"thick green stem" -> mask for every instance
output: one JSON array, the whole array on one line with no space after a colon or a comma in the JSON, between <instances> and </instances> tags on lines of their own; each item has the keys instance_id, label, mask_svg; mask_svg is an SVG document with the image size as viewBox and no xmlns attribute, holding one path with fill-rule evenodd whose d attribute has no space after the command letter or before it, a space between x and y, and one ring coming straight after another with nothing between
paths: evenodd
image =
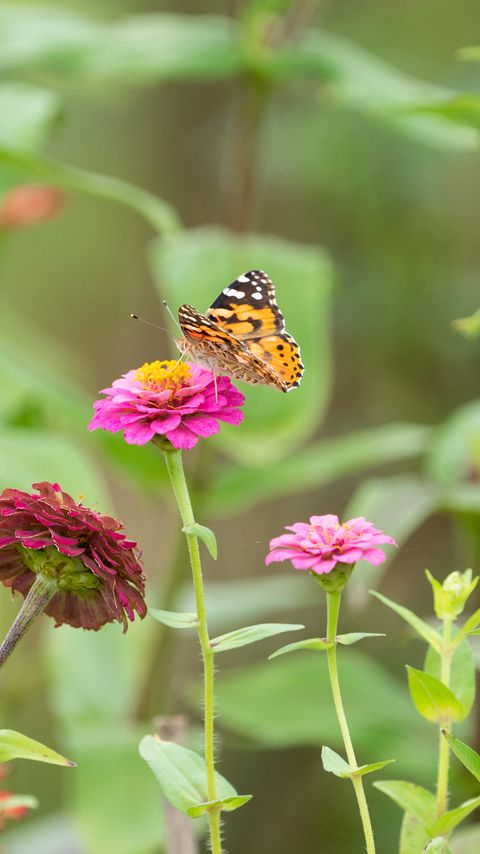
<instances>
[{"instance_id":1,"label":"thick green stem","mask_svg":"<svg viewBox=\"0 0 480 854\"><path fill-rule=\"evenodd\" d=\"M441 722L439 729L439 750L438 765L437 788L437 816L442 816L447 810L448 804L449 749L448 741L442 734L442 729L449 733L451 732L452 724L451 720ZM445 618L443 622L443 645L441 655L441 681L448 689L450 686L450 676L452 653L451 645L452 627L452 619Z\"/></svg>"},{"instance_id":2,"label":"thick green stem","mask_svg":"<svg viewBox=\"0 0 480 854\"><path fill-rule=\"evenodd\" d=\"M198 539L194 534L185 534L190 558L197 613L198 625L197 631L201 649L204 669L204 749L207 772L207 785L208 801L217 800L214 764L215 760L214 751L214 654L211 648L207 623L202 572ZM192 526L195 522L194 516L183 467L181 451L175 450L164 450L164 456L170 479L184 527ZM220 831L220 809L214 808L208 812L211 848L212 854L222 854L222 847Z\"/></svg>"},{"instance_id":3,"label":"thick green stem","mask_svg":"<svg viewBox=\"0 0 480 854\"><path fill-rule=\"evenodd\" d=\"M333 698L339 724L349 765L354 768L358 766L345 714L340 689L336 653L336 638L341 592L327 592L327 639L333 642L332 647L327 650L328 667ZM353 776L351 777L360 813L365 838L367 854L375 854L375 846L373 832L361 776Z\"/></svg>"},{"instance_id":4,"label":"thick green stem","mask_svg":"<svg viewBox=\"0 0 480 854\"><path fill-rule=\"evenodd\" d=\"M36 577L27 595L17 616L0 646L0 666L2 666L20 640L38 615L43 612L45 608L58 590L57 582L38 572Z\"/></svg>"}]
</instances>

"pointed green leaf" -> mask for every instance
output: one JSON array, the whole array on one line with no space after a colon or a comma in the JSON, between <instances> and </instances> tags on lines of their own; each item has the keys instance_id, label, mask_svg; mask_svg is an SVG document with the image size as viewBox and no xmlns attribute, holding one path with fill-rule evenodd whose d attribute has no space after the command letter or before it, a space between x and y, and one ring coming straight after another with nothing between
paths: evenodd
<instances>
[{"instance_id":1,"label":"pointed green leaf","mask_svg":"<svg viewBox=\"0 0 480 854\"><path fill-rule=\"evenodd\" d=\"M14 759L21 758L53 764L75 767L76 763L72 762L41 743L30 738L18 732L10 730L0 730L0 762L5 762Z\"/></svg>"},{"instance_id":2,"label":"pointed green leaf","mask_svg":"<svg viewBox=\"0 0 480 854\"><path fill-rule=\"evenodd\" d=\"M222 811L230 812L235 810L247 803L252 797L252 795L238 795L227 798L214 800L215 801L209 801L199 804L188 809L188 815L193 818L196 818L209 811L212 807L221 806Z\"/></svg>"},{"instance_id":3,"label":"pointed green leaf","mask_svg":"<svg viewBox=\"0 0 480 854\"><path fill-rule=\"evenodd\" d=\"M351 778L353 770L349 764L338 754L327 746L323 746L321 756L324 770L337 776L343 778Z\"/></svg>"},{"instance_id":4,"label":"pointed green leaf","mask_svg":"<svg viewBox=\"0 0 480 854\"><path fill-rule=\"evenodd\" d=\"M455 828L462 821L473 811L480 806L480 797L476 797L465 802L458 807L449 811L436 820L432 828L430 828L432 835L437 835L441 834L446 836L450 834Z\"/></svg>"},{"instance_id":5,"label":"pointed green leaf","mask_svg":"<svg viewBox=\"0 0 480 854\"><path fill-rule=\"evenodd\" d=\"M436 650L440 652L442 640L439 634L429 625L406 607L399 605L378 592L371 589L370 593L398 614L410 625L414 628L416 632Z\"/></svg>"},{"instance_id":6,"label":"pointed green leaf","mask_svg":"<svg viewBox=\"0 0 480 854\"><path fill-rule=\"evenodd\" d=\"M428 720L435 723L447 723L453 721L460 721L463 717L463 710L459 701L451 691L441 681L430 675L414 668L407 666L410 693L413 703L421 715Z\"/></svg>"},{"instance_id":7,"label":"pointed green leaf","mask_svg":"<svg viewBox=\"0 0 480 854\"><path fill-rule=\"evenodd\" d=\"M166 611L157 609L148 608L148 614L161 623L170 627L179 629L190 628L194 628L198 626L198 621L196 613Z\"/></svg>"},{"instance_id":8,"label":"pointed green leaf","mask_svg":"<svg viewBox=\"0 0 480 854\"><path fill-rule=\"evenodd\" d=\"M216 653L237 648L286 632L299 630L306 627L300 624L292 624L266 623L245 627L216 637L210 640L210 646L213 650Z\"/></svg>"},{"instance_id":9,"label":"pointed green leaf","mask_svg":"<svg viewBox=\"0 0 480 854\"><path fill-rule=\"evenodd\" d=\"M473 634L480 633L480 630L475 631L480 623L480 609L477 609L466 621L460 629L456 637L456 641L467 635L471 633Z\"/></svg>"},{"instance_id":10,"label":"pointed green leaf","mask_svg":"<svg viewBox=\"0 0 480 854\"><path fill-rule=\"evenodd\" d=\"M318 651L324 651L330 648L334 645L332 641L328 641L324 638L312 638L289 644L282 647L277 650L269 656L269 660L279 656L297 650L304 649Z\"/></svg>"},{"instance_id":11,"label":"pointed green leaf","mask_svg":"<svg viewBox=\"0 0 480 854\"><path fill-rule=\"evenodd\" d=\"M451 750L476 779L480 782L480 755L476 751L460 740L447 732L443 729L442 733L447 740Z\"/></svg>"},{"instance_id":12,"label":"pointed green leaf","mask_svg":"<svg viewBox=\"0 0 480 854\"><path fill-rule=\"evenodd\" d=\"M197 809L208 802L207 775L204 759L193 751L172 742L163 741L155 736L145 736L139 746L140 754L150 767L157 779L164 795L175 808L188 815L192 808ZM219 801L245 796L239 796L231 784L217 772L215 773L216 790ZM198 815L205 810L201 809Z\"/></svg>"},{"instance_id":13,"label":"pointed green leaf","mask_svg":"<svg viewBox=\"0 0 480 854\"><path fill-rule=\"evenodd\" d=\"M363 776L367 774L376 772L386 766L395 762L395 759L391 759L389 760L385 760L360 766L352 772L352 776Z\"/></svg>"},{"instance_id":14,"label":"pointed green leaf","mask_svg":"<svg viewBox=\"0 0 480 854\"><path fill-rule=\"evenodd\" d=\"M374 782L374 786L392 799L403 811L411 814L417 818L424 826L432 824L435 818L436 808L436 801L435 797L432 793L420 786L406 781L380 781Z\"/></svg>"},{"instance_id":15,"label":"pointed green leaf","mask_svg":"<svg viewBox=\"0 0 480 854\"><path fill-rule=\"evenodd\" d=\"M386 634L382 633L356 632L338 635L337 635L336 639L338 643L345 645L351 645L365 638L372 637L384 637Z\"/></svg>"},{"instance_id":16,"label":"pointed green leaf","mask_svg":"<svg viewBox=\"0 0 480 854\"><path fill-rule=\"evenodd\" d=\"M418 854L423 851L425 846L428 844L430 837L426 832L424 825L417 817L409 813L404 813L401 826L400 845L400 854Z\"/></svg>"},{"instance_id":17,"label":"pointed green leaf","mask_svg":"<svg viewBox=\"0 0 480 854\"><path fill-rule=\"evenodd\" d=\"M468 339L474 339L480 335L480 308L470 316L456 319L452 323L453 327L463 336Z\"/></svg>"},{"instance_id":18,"label":"pointed green leaf","mask_svg":"<svg viewBox=\"0 0 480 854\"><path fill-rule=\"evenodd\" d=\"M217 559L218 551L216 539L215 535L211 529L198 523L194 523L193 525L183 527L182 530L184 534L197 536L202 541L207 548L212 558L215 560Z\"/></svg>"},{"instance_id":19,"label":"pointed green leaf","mask_svg":"<svg viewBox=\"0 0 480 854\"><path fill-rule=\"evenodd\" d=\"M454 651L451 662L451 668L450 689L462 707L462 720L468 716L473 706L475 700L476 678L476 668L472 650L468 641L464 640ZM430 647L425 658L424 672L438 679L441 679L441 659L439 654Z\"/></svg>"}]
</instances>

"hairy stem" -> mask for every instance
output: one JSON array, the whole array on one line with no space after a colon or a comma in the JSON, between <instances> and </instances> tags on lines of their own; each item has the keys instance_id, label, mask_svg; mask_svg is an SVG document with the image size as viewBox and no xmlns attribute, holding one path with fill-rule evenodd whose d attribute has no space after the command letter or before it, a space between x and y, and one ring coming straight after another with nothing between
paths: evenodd
<instances>
[{"instance_id":1,"label":"hairy stem","mask_svg":"<svg viewBox=\"0 0 480 854\"><path fill-rule=\"evenodd\" d=\"M17 616L0 646L0 666L2 666L20 640L38 615L43 612L45 608L58 590L56 582L41 573L37 573L34 581L27 595Z\"/></svg>"},{"instance_id":2,"label":"hairy stem","mask_svg":"<svg viewBox=\"0 0 480 854\"><path fill-rule=\"evenodd\" d=\"M328 667L333 698L339 724L349 765L354 768L358 767L350 734L341 696L338 674L336 651L336 636L341 593L337 592L327 592L327 640L333 641L333 646L327 650ZM375 846L373 832L361 776L352 776L351 778L359 808L366 844L367 854L375 854Z\"/></svg>"},{"instance_id":3,"label":"hairy stem","mask_svg":"<svg viewBox=\"0 0 480 854\"><path fill-rule=\"evenodd\" d=\"M451 732L452 724L451 720L447 721L443 721L439 727L439 748L438 765L437 788L437 816L441 816L447 811L448 805L449 750L449 746L447 740L442 734L442 729L449 733ZM448 688L450 687L450 678L452 651L451 647L452 619L445 618L443 622L443 645L441 655L441 673L440 678L442 683Z\"/></svg>"},{"instance_id":4,"label":"hairy stem","mask_svg":"<svg viewBox=\"0 0 480 854\"><path fill-rule=\"evenodd\" d=\"M195 597L198 623L197 631L202 654L204 673L204 750L207 773L207 792L209 801L217 800L214 762L214 654L210 646L205 604L203 579L198 539L194 534L185 533L190 560ZM194 516L183 467L181 451L172 449L163 452L170 479L184 527L192 526L195 522ZM220 831L220 808L212 808L208 813L211 849L212 854L222 854L222 847Z\"/></svg>"}]
</instances>

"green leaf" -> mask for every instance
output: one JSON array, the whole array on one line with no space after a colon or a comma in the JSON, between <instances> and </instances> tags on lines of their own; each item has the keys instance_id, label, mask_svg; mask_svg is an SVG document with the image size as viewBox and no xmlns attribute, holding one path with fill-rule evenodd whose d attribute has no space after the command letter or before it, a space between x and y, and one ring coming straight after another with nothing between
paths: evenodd
<instances>
[{"instance_id":1,"label":"green leaf","mask_svg":"<svg viewBox=\"0 0 480 854\"><path fill-rule=\"evenodd\" d=\"M128 724L124 721L113 720L108 718L103 721L84 720L73 726L71 721L66 721L68 729L67 742L78 760L69 800L70 808L74 815L77 840L75 847L58 847L59 851L77 850L79 837L83 848L89 854L141 854L162 850L164 845L164 819L159 797L158 785L146 766L138 757L138 744L144 732L144 726ZM125 781L128 781L127 798ZM130 816L136 816L132 822Z\"/></svg>"},{"instance_id":2,"label":"green leaf","mask_svg":"<svg viewBox=\"0 0 480 854\"><path fill-rule=\"evenodd\" d=\"M194 523L193 525L183 527L182 530L186 535L193 535L199 538L207 548L212 558L216 561L218 553L217 544L215 535L211 529L198 523Z\"/></svg>"},{"instance_id":3,"label":"green leaf","mask_svg":"<svg viewBox=\"0 0 480 854\"><path fill-rule=\"evenodd\" d=\"M476 400L457 409L435 432L426 457L426 469L429 476L440 485L447 488L443 498L443 506L448 506L450 490L455 485L470 486L477 501L477 507L480 508L480 496L479 489L473 484L465 484L467 472L480 468L480 401Z\"/></svg>"},{"instance_id":4,"label":"green leaf","mask_svg":"<svg viewBox=\"0 0 480 854\"><path fill-rule=\"evenodd\" d=\"M454 320L452 325L464 338L471 339L477 338L480 334L480 309L479 309L470 316Z\"/></svg>"},{"instance_id":5,"label":"green leaf","mask_svg":"<svg viewBox=\"0 0 480 854\"><path fill-rule=\"evenodd\" d=\"M457 55L459 59L467 61L473 61L475 62L480 61L480 46L467 46L462 48L457 51Z\"/></svg>"},{"instance_id":6,"label":"green leaf","mask_svg":"<svg viewBox=\"0 0 480 854\"><path fill-rule=\"evenodd\" d=\"M324 638L312 638L289 644L282 647L277 650L269 656L269 660L293 651L305 649L316 651L325 651L333 646L333 642L328 641Z\"/></svg>"},{"instance_id":7,"label":"green leaf","mask_svg":"<svg viewBox=\"0 0 480 854\"><path fill-rule=\"evenodd\" d=\"M473 706L475 700L476 678L476 670L474 657L470 645L466 639L460 645L456 647L451 660L451 667L450 690L459 702L462 709L462 720L468 716ZM441 659L439 654L431 648L427 652L423 671L437 679L441 679Z\"/></svg>"},{"instance_id":8,"label":"green leaf","mask_svg":"<svg viewBox=\"0 0 480 854\"><path fill-rule=\"evenodd\" d=\"M301 624L266 623L246 627L218 636L210 640L210 646L216 654L217 653L237 648L286 632L299 630L306 627Z\"/></svg>"},{"instance_id":9,"label":"green leaf","mask_svg":"<svg viewBox=\"0 0 480 854\"><path fill-rule=\"evenodd\" d=\"M179 629L194 628L199 625L196 613L175 612L149 608L148 611L149 615L161 623L170 627Z\"/></svg>"},{"instance_id":10,"label":"green leaf","mask_svg":"<svg viewBox=\"0 0 480 854\"><path fill-rule=\"evenodd\" d=\"M403 811L411 814L417 818L424 826L431 825L435 819L436 805L436 801L433 794L421 786L405 781L396 781L378 781L374 782L374 786L392 799Z\"/></svg>"},{"instance_id":11,"label":"green leaf","mask_svg":"<svg viewBox=\"0 0 480 854\"><path fill-rule=\"evenodd\" d=\"M404 813L402 821L400 839L400 854L419 854L429 842L430 835L426 833L423 822L414 816L408 813Z\"/></svg>"},{"instance_id":12,"label":"green leaf","mask_svg":"<svg viewBox=\"0 0 480 854\"><path fill-rule=\"evenodd\" d=\"M331 101L365 113L370 119L386 123L396 131L412 137L436 149L445 150L475 150L478 146L478 139L473 129L454 125L441 115L415 115L415 107L442 102L455 95L454 91L445 89L415 78L397 69L350 41L329 33L309 28L304 37L292 47L288 47L280 58L284 73L288 70L289 74L302 72L310 76L318 77L324 98L326 91Z\"/></svg>"},{"instance_id":13,"label":"green leaf","mask_svg":"<svg viewBox=\"0 0 480 854\"><path fill-rule=\"evenodd\" d=\"M466 744L454 736L443 730L443 735L447 740L451 750L474 777L480 782L480 755L474 750Z\"/></svg>"},{"instance_id":14,"label":"green leaf","mask_svg":"<svg viewBox=\"0 0 480 854\"><path fill-rule=\"evenodd\" d=\"M415 631L435 649L440 652L442 640L439 634L430 626L413 612L405 607L398 604L376 591L371 590L370 593L398 614L410 625L415 629Z\"/></svg>"},{"instance_id":15,"label":"green leaf","mask_svg":"<svg viewBox=\"0 0 480 854\"><path fill-rule=\"evenodd\" d=\"M162 741L157 737L145 736L139 745L140 754L153 771L167 800L176 808L187 815L198 816L208 808L206 765L203 759L191 750L171 742ZM218 802L227 802L227 809L234 809L242 805L251 796L239 796L233 787L216 771L215 778ZM236 802L239 797L242 803Z\"/></svg>"},{"instance_id":16,"label":"green leaf","mask_svg":"<svg viewBox=\"0 0 480 854\"><path fill-rule=\"evenodd\" d=\"M223 425L218 436L214 440L233 460L256 469L256 482L263 481L265 467L291 455L295 449L316 430L326 408L330 385L330 355L329 324L332 269L325 253L319 249L271 237L252 235L238 237L214 226L176 233L167 241L154 241L150 257L153 276L157 281L161 298L166 297L174 311L178 305L180 291L183 301L204 310L228 284L242 272L260 266L267 271L276 285L278 302L287 319L288 330L298 339L307 369L300 387L287 396L269 387L241 386L246 396L245 417L241 431ZM225 501L232 505L228 489L222 489L214 482L210 487L210 501L216 500L220 510ZM298 280L302 280L302 301L297 300ZM208 502L203 511L212 512ZM290 476L290 481L295 483L295 476Z\"/></svg>"},{"instance_id":17,"label":"green leaf","mask_svg":"<svg viewBox=\"0 0 480 854\"><path fill-rule=\"evenodd\" d=\"M383 637L387 636L383 633L355 632L350 633L337 635L336 639L338 643L345 645L350 645L354 644L363 639L371 637Z\"/></svg>"},{"instance_id":18,"label":"green leaf","mask_svg":"<svg viewBox=\"0 0 480 854\"><path fill-rule=\"evenodd\" d=\"M36 741L16 731L4 729L6 730L0 730L0 762L5 762L19 758L27 759L52 764L74 767L77 764L65 758L55 751Z\"/></svg>"},{"instance_id":19,"label":"green leaf","mask_svg":"<svg viewBox=\"0 0 480 854\"><path fill-rule=\"evenodd\" d=\"M49 90L37 88L20 83L3 83L0 87L0 112L2 119L0 126L0 148L4 147L24 150L34 149L46 141L53 125L58 120L60 113L60 99L57 94Z\"/></svg>"},{"instance_id":20,"label":"green leaf","mask_svg":"<svg viewBox=\"0 0 480 854\"><path fill-rule=\"evenodd\" d=\"M323 745L321 757L324 770L342 778L350 778L353 770L349 764L338 754L329 748Z\"/></svg>"},{"instance_id":21,"label":"green leaf","mask_svg":"<svg viewBox=\"0 0 480 854\"><path fill-rule=\"evenodd\" d=\"M367 764L360 766L352 772L352 776L363 776L367 774L375 772L397 761L394 759L390 759Z\"/></svg>"},{"instance_id":22,"label":"green leaf","mask_svg":"<svg viewBox=\"0 0 480 854\"><path fill-rule=\"evenodd\" d=\"M477 609L465 622L461 627L456 637L456 640L469 634L477 634L478 632L474 631L480 622L480 609Z\"/></svg>"},{"instance_id":23,"label":"green leaf","mask_svg":"<svg viewBox=\"0 0 480 854\"><path fill-rule=\"evenodd\" d=\"M439 680L429 674L411 667L407 666L410 694L413 702L418 711L425 719L439 724L462 720L464 716L462 707L459 701L451 691Z\"/></svg>"},{"instance_id":24,"label":"green leaf","mask_svg":"<svg viewBox=\"0 0 480 854\"><path fill-rule=\"evenodd\" d=\"M247 803L253 797L250 795L241 796L237 795L236 796L227 798L208 801L188 809L188 815L193 818L199 817L210 810L213 806L221 806L222 811L230 812L235 810Z\"/></svg>"},{"instance_id":25,"label":"green leaf","mask_svg":"<svg viewBox=\"0 0 480 854\"><path fill-rule=\"evenodd\" d=\"M227 468L214 479L211 492L207 498L207 509L216 514L235 512L254 503L324 486L341 478L370 468L416 457L424 453L432 428L411 424L391 424L355 432L336 438L315 442L297 453L293 453L279 465L273 464L262 466L260 477L258 468L246 465L243 469ZM403 484L400 499L391 504L398 512L392 512L392 520L397 525L416 527L422 512L428 514L432 505L431 490L416 486L410 488L406 496ZM385 514L385 506L390 506L392 495L383 495L380 504ZM397 537L391 523L382 526Z\"/></svg>"},{"instance_id":26,"label":"green leaf","mask_svg":"<svg viewBox=\"0 0 480 854\"><path fill-rule=\"evenodd\" d=\"M431 831L433 835L449 835L458 825L462 821L473 811L480 806L480 797L476 797L465 802L458 807L447 812L442 816L436 820Z\"/></svg>"},{"instance_id":27,"label":"green leaf","mask_svg":"<svg viewBox=\"0 0 480 854\"><path fill-rule=\"evenodd\" d=\"M395 539L399 546L406 542L410 537L437 508L438 499L435 488L429 483L413 476L398 475L382 478L369 478L360 485L348 503L344 513L344 518L354 518L360 516L375 520L376 527L386 532ZM346 596L351 607L356 609L367 606L368 598L367 592L369 588L378 589L383 577L396 554L396 549L389 548L385 550L386 560L382 565L374 567L362 560L358 562L357 570L352 576L346 589Z\"/></svg>"}]
</instances>

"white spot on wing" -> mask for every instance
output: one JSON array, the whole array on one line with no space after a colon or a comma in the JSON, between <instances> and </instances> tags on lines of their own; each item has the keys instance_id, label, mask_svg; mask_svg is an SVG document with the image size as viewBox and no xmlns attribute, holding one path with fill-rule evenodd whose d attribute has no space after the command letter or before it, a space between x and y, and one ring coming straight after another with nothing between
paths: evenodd
<instances>
[{"instance_id":1,"label":"white spot on wing","mask_svg":"<svg viewBox=\"0 0 480 854\"><path fill-rule=\"evenodd\" d=\"M241 283L249 282L249 277L243 274L244 275L240 275L237 279L237 282L243 282Z\"/></svg>"},{"instance_id":2,"label":"white spot on wing","mask_svg":"<svg viewBox=\"0 0 480 854\"><path fill-rule=\"evenodd\" d=\"M258 300L262 299L262 295L261 292L256 292L251 294L252 298Z\"/></svg>"},{"instance_id":3,"label":"white spot on wing","mask_svg":"<svg viewBox=\"0 0 480 854\"><path fill-rule=\"evenodd\" d=\"M238 291L233 288L228 288L228 287L223 290L223 292L226 296L233 297L238 299L242 299L245 297L245 293L242 291Z\"/></svg>"}]
</instances>

